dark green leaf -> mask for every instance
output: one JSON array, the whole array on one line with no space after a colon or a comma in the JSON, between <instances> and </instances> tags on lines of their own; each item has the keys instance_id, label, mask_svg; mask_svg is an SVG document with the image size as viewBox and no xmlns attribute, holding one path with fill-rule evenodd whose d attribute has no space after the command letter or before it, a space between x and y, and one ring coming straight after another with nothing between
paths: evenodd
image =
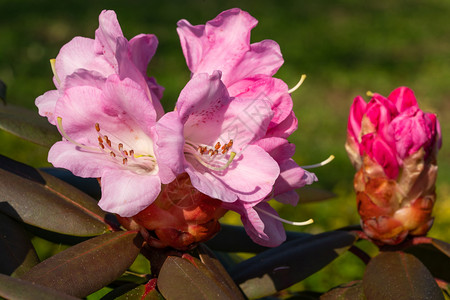
<instances>
[{"instance_id":1,"label":"dark green leaf","mask_svg":"<svg viewBox=\"0 0 450 300\"><path fill-rule=\"evenodd\" d=\"M444 299L443 295L435 280L429 271L417 258L410 254L401 252L383 252L373 258L367 266L363 279L363 286L365 295L369 299L384 299L409 300L414 299L427 300Z\"/></svg>"},{"instance_id":2,"label":"dark green leaf","mask_svg":"<svg viewBox=\"0 0 450 300\"><path fill-rule=\"evenodd\" d=\"M9 105L11 104L6 105L0 104L0 128L19 137L45 147L49 147L61 139L61 136L56 127L48 122L46 118L39 116L37 112L20 107Z\"/></svg>"},{"instance_id":3,"label":"dark green leaf","mask_svg":"<svg viewBox=\"0 0 450 300\"><path fill-rule=\"evenodd\" d=\"M350 247L357 239L356 234L344 231L334 231L287 242L276 248L271 249L259 254L254 257L236 265L229 271L235 282L239 284L245 295L249 298L257 298L269 295L286 288L300 281L313 274L331 262Z\"/></svg>"},{"instance_id":4,"label":"dark green leaf","mask_svg":"<svg viewBox=\"0 0 450 300\"><path fill-rule=\"evenodd\" d=\"M163 296L169 300L176 300L180 299L189 300L199 300L203 299L207 300L224 299L232 299L220 285L206 273L187 260L179 257L169 256L166 260L161 269L158 278L158 288Z\"/></svg>"},{"instance_id":5,"label":"dark green leaf","mask_svg":"<svg viewBox=\"0 0 450 300\"><path fill-rule=\"evenodd\" d=\"M4 297L6 299L10 299L33 300L37 299L56 300L74 300L79 299L51 289L47 287L45 287L31 283L28 281L10 277L2 274L0 274L0 297Z\"/></svg>"},{"instance_id":6,"label":"dark green leaf","mask_svg":"<svg viewBox=\"0 0 450 300\"><path fill-rule=\"evenodd\" d=\"M122 231L105 234L91 239L67 249L53 256L37 265L28 272L22 278L38 284L52 288L77 297L84 297L108 284L117 278L132 264L139 252L142 245L142 238L137 232L127 231Z\"/></svg>"},{"instance_id":7,"label":"dark green leaf","mask_svg":"<svg viewBox=\"0 0 450 300\"><path fill-rule=\"evenodd\" d=\"M92 236L101 234L113 229L105 221L106 213L99 208L95 200L72 186L46 173L7 158L0 155L0 192L2 196L2 202L0 202L0 211L19 221L47 230L69 235L82 236Z\"/></svg>"},{"instance_id":8,"label":"dark green leaf","mask_svg":"<svg viewBox=\"0 0 450 300\"><path fill-rule=\"evenodd\" d=\"M431 244L437 249L448 257L450 257L450 244L445 242L441 240L432 238L431 241L432 241Z\"/></svg>"},{"instance_id":9,"label":"dark green leaf","mask_svg":"<svg viewBox=\"0 0 450 300\"><path fill-rule=\"evenodd\" d=\"M362 285L362 281L359 280L345 284L335 288L324 294L320 298L320 300L365 300L366 298L364 294L363 286Z\"/></svg>"},{"instance_id":10,"label":"dark green leaf","mask_svg":"<svg viewBox=\"0 0 450 300\"><path fill-rule=\"evenodd\" d=\"M27 233L20 224L8 217L0 213L0 273L8 275L19 276L29 270L30 268L39 263L39 260Z\"/></svg>"},{"instance_id":11,"label":"dark green leaf","mask_svg":"<svg viewBox=\"0 0 450 300\"><path fill-rule=\"evenodd\" d=\"M205 244L212 249L217 251L230 252L238 252L259 253L266 250L270 249L270 248L259 245L252 241L246 232L243 226L235 226L222 224L220 232L212 239L206 242ZM287 232L287 241L303 238L310 237L311 234L295 232Z\"/></svg>"},{"instance_id":12,"label":"dark green leaf","mask_svg":"<svg viewBox=\"0 0 450 300\"><path fill-rule=\"evenodd\" d=\"M0 81L0 99L3 103L4 104L6 105L6 92L7 88L5 83L1 80Z\"/></svg>"},{"instance_id":13,"label":"dark green leaf","mask_svg":"<svg viewBox=\"0 0 450 300\"><path fill-rule=\"evenodd\" d=\"M95 178L83 178L73 175L69 170L58 168L42 168L41 170L72 185L73 186L87 194L95 199L99 200L101 196L101 188L97 179Z\"/></svg>"},{"instance_id":14,"label":"dark green leaf","mask_svg":"<svg viewBox=\"0 0 450 300\"><path fill-rule=\"evenodd\" d=\"M308 186L305 186L300 189L296 190L299 195L299 202L301 203L316 202L325 200L330 199L336 197L336 196L337 195L332 192L326 190Z\"/></svg>"},{"instance_id":15,"label":"dark green leaf","mask_svg":"<svg viewBox=\"0 0 450 300\"><path fill-rule=\"evenodd\" d=\"M450 282L450 257L435 247L433 243L431 244L420 244L406 249L405 252L412 254L420 260L427 268L433 275L434 277Z\"/></svg>"}]
</instances>

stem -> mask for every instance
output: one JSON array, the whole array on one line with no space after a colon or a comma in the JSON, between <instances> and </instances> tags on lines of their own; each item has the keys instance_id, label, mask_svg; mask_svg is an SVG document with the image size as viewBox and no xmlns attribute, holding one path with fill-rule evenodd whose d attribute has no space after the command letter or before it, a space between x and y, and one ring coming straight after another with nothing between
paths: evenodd
<instances>
[{"instance_id":1,"label":"stem","mask_svg":"<svg viewBox=\"0 0 450 300\"><path fill-rule=\"evenodd\" d=\"M363 261L366 265L370 262L371 258L368 254L359 248L353 245L349 249L349 251L355 255Z\"/></svg>"}]
</instances>

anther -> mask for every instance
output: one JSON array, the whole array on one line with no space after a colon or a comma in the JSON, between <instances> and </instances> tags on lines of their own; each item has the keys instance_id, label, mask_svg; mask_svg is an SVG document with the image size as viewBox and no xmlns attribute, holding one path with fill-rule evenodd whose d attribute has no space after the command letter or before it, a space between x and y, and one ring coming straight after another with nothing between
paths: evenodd
<instances>
[{"instance_id":1,"label":"anther","mask_svg":"<svg viewBox=\"0 0 450 300\"><path fill-rule=\"evenodd\" d=\"M97 132L100 132L100 128L99 123L95 123L95 128Z\"/></svg>"},{"instance_id":2,"label":"anther","mask_svg":"<svg viewBox=\"0 0 450 300\"><path fill-rule=\"evenodd\" d=\"M109 147L111 147L111 142L107 136L105 135L104 137L106 142Z\"/></svg>"},{"instance_id":3,"label":"anther","mask_svg":"<svg viewBox=\"0 0 450 300\"><path fill-rule=\"evenodd\" d=\"M127 163L127 158L123 158L123 164L126 165Z\"/></svg>"},{"instance_id":4,"label":"anther","mask_svg":"<svg viewBox=\"0 0 450 300\"><path fill-rule=\"evenodd\" d=\"M104 147L103 143L99 142L99 146L103 149L105 149L105 145Z\"/></svg>"},{"instance_id":5,"label":"anther","mask_svg":"<svg viewBox=\"0 0 450 300\"><path fill-rule=\"evenodd\" d=\"M208 152L208 154L212 156L213 155L213 151L211 148Z\"/></svg>"},{"instance_id":6,"label":"anther","mask_svg":"<svg viewBox=\"0 0 450 300\"><path fill-rule=\"evenodd\" d=\"M221 145L220 142L217 142L215 146L215 150L218 150L219 149Z\"/></svg>"},{"instance_id":7,"label":"anther","mask_svg":"<svg viewBox=\"0 0 450 300\"><path fill-rule=\"evenodd\" d=\"M124 152L125 156L128 156L128 151L126 150L122 151Z\"/></svg>"},{"instance_id":8,"label":"anther","mask_svg":"<svg viewBox=\"0 0 450 300\"><path fill-rule=\"evenodd\" d=\"M123 150L123 144L121 143L119 143L118 146L119 151L122 152Z\"/></svg>"},{"instance_id":9,"label":"anther","mask_svg":"<svg viewBox=\"0 0 450 300\"><path fill-rule=\"evenodd\" d=\"M103 143L103 140L99 135L98 138L99 143Z\"/></svg>"},{"instance_id":10,"label":"anther","mask_svg":"<svg viewBox=\"0 0 450 300\"><path fill-rule=\"evenodd\" d=\"M111 150L110 155L111 157L115 158L116 156L116 154L112 151Z\"/></svg>"},{"instance_id":11,"label":"anther","mask_svg":"<svg viewBox=\"0 0 450 300\"><path fill-rule=\"evenodd\" d=\"M132 158L134 158L134 150L130 150L130 153L129 153Z\"/></svg>"},{"instance_id":12,"label":"anther","mask_svg":"<svg viewBox=\"0 0 450 300\"><path fill-rule=\"evenodd\" d=\"M233 144L233 140L232 139L228 142L227 147L227 148L231 148Z\"/></svg>"}]
</instances>

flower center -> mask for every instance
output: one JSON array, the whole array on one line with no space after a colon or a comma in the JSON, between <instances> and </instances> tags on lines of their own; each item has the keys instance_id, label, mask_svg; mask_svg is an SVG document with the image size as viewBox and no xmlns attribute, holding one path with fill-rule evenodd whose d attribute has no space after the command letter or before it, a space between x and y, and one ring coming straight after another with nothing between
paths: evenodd
<instances>
[{"instance_id":1,"label":"flower center","mask_svg":"<svg viewBox=\"0 0 450 300\"><path fill-rule=\"evenodd\" d=\"M236 156L236 152L231 151L229 155L228 153L233 145L233 141L231 138L227 143L221 144L219 141L215 143L214 147L207 145L194 143L194 142L187 141L184 148L185 154L192 157L201 164L207 168L216 171L222 171L227 169L230 165Z\"/></svg>"},{"instance_id":2,"label":"flower center","mask_svg":"<svg viewBox=\"0 0 450 300\"><path fill-rule=\"evenodd\" d=\"M106 155L117 163L124 166L133 171L139 174L148 173L157 173L157 165L155 157L153 154L142 153L138 153L124 142L116 142L102 132L99 123L95 123L95 130L98 136L98 147L93 147L81 144L70 138L63 128L62 123L62 118L58 116L57 121L58 128L65 139L74 144L80 148L92 152ZM119 140L116 136L114 140Z\"/></svg>"}]
</instances>

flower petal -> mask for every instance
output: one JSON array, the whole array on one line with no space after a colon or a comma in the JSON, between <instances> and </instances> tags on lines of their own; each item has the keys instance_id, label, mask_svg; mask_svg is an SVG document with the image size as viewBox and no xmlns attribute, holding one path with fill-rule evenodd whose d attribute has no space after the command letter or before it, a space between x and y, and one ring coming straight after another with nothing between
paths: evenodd
<instances>
[{"instance_id":1,"label":"flower petal","mask_svg":"<svg viewBox=\"0 0 450 300\"><path fill-rule=\"evenodd\" d=\"M415 96L413 91L410 89L406 87L399 87L392 91L388 98L390 100L394 103L397 109L400 113L413 106L418 108L418 104Z\"/></svg>"},{"instance_id":2,"label":"flower petal","mask_svg":"<svg viewBox=\"0 0 450 300\"><path fill-rule=\"evenodd\" d=\"M130 217L135 215L150 205L157 197L161 190L161 185L159 177L154 175L139 175L129 171L117 170L107 170L102 177L102 197L99 202L99 206L106 211L118 214L122 217Z\"/></svg>"},{"instance_id":3,"label":"flower petal","mask_svg":"<svg viewBox=\"0 0 450 300\"><path fill-rule=\"evenodd\" d=\"M233 202L238 198L243 201L250 202L265 198L272 190L273 185L279 174L280 170L278 165L269 154L259 147L255 145L248 145L237 158L236 157L227 169L223 171L215 171L207 168L202 165L195 159L189 159L186 170L190 177L193 186L203 193L213 198L219 199L226 202Z\"/></svg>"},{"instance_id":4,"label":"flower petal","mask_svg":"<svg viewBox=\"0 0 450 300\"><path fill-rule=\"evenodd\" d=\"M99 16L99 26L95 33L95 40L94 49L95 53L99 54L104 56L107 61L116 69L117 67L117 63L115 57L117 37L123 37L123 34L116 16L115 12L111 10L103 10Z\"/></svg>"},{"instance_id":5,"label":"flower petal","mask_svg":"<svg viewBox=\"0 0 450 300\"><path fill-rule=\"evenodd\" d=\"M183 151L184 145L183 126L178 116L177 112L168 112L155 124L153 136L154 136L155 152L159 167L159 175L163 184L167 184L174 180L176 176L184 171L184 156Z\"/></svg>"},{"instance_id":6,"label":"flower petal","mask_svg":"<svg viewBox=\"0 0 450 300\"><path fill-rule=\"evenodd\" d=\"M45 93L37 98L36 97L35 104L38 107L39 113L40 116L47 117L49 122L54 125L56 125L56 117L54 116L55 106L56 108L56 103L60 96L60 92L57 90L50 90Z\"/></svg>"},{"instance_id":7,"label":"flower petal","mask_svg":"<svg viewBox=\"0 0 450 300\"><path fill-rule=\"evenodd\" d=\"M235 8L223 12L214 19L203 25L192 26L188 21L184 20L179 21L177 30L180 37L182 47L189 69L194 73L198 73L205 72L210 74L215 70L220 70L224 73L223 82L228 86L241 79L243 79L249 75L263 74L271 76L276 72L283 62L279 47L274 41L264 41L250 45L250 31L257 25L257 20L244 11Z\"/></svg>"},{"instance_id":8,"label":"flower petal","mask_svg":"<svg viewBox=\"0 0 450 300\"><path fill-rule=\"evenodd\" d=\"M53 145L49 151L48 157L48 161L53 164L54 167L69 169L74 175L86 178L92 177L97 178L101 177L104 171L108 169L117 169L121 167L114 160L100 152L86 151L88 150L81 149L77 146L67 141L60 141Z\"/></svg>"},{"instance_id":9,"label":"flower petal","mask_svg":"<svg viewBox=\"0 0 450 300\"><path fill-rule=\"evenodd\" d=\"M277 212L266 202L262 202L256 205L257 210L251 205L242 204L238 201L235 203L230 203L223 205L227 208L238 212L241 216L242 222L247 233L254 242L263 246L270 247L276 247L286 240L286 234L283 226L281 222L260 211L265 211L273 215L278 216Z\"/></svg>"}]
</instances>

